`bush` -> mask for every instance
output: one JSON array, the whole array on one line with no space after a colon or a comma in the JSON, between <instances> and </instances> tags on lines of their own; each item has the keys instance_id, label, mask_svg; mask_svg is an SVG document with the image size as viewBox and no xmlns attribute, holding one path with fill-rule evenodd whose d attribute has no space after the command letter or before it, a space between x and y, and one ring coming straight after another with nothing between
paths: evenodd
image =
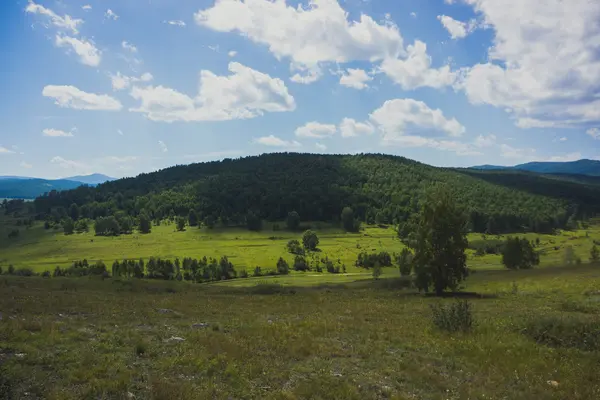
<instances>
[{"instance_id":1,"label":"bush","mask_svg":"<svg viewBox=\"0 0 600 400\"><path fill-rule=\"evenodd\" d=\"M289 266L287 262L282 258L280 257L277 263L277 273L281 275L285 275L289 274Z\"/></svg>"},{"instance_id":2,"label":"bush","mask_svg":"<svg viewBox=\"0 0 600 400\"><path fill-rule=\"evenodd\" d=\"M65 235L70 235L74 233L74 230L75 226L73 220L69 217L68 217L64 219L62 223L63 229Z\"/></svg>"},{"instance_id":3,"label":"bush","mask_svg":"<svg viewBox=\"0 0 600 400\"><path fill-rule=\"evenodd\" d=\"M390 254L387 252L383 251L379 253L368 254L364 252L359 253L355 266L368 269L374 268L377 263L381 267L387 267L392 266L392 260Z\"/></svg>"},{"instance_id":4,"label":"bush","mask_svg":"<svg viewBox=\"0 0 600 400\"><path fill-rule=\"evenodd\" d=\"M305 253L303 248L300 244L298 240L289 240L286 246L287 251L292 254L300 255L304 255Z\"/></svg>"},{"instance_id":5,"label":"bush","mask_svg":"<svg viewBox=\"0 0 600 400\"><path fill-rule=\"evenodd\" d=\"M240 272L239 277L242 278L248 278L249 274L248 273L245 269L241 271ZM188 280L190 279L185 279Z\"/></svg>"},{"instance_id":6,"label":"bush","mask_svg":"<svg viewBox=\"0 0 600 400\"><path fill-rule=\"evenodd\" d=\"M15 276L30 277L35 275L33 271L31 269L27 268L21 268L13 272Z\"/></svg>"},{"instance_id":7,"label":"bush","mask_svg":"<svg viewBox=\"0 0 600 400\"><path fill-rule=\"evenodd\" d=\"M41 275L41 277L46 278L50 278L51 276L51 274L49 270L45 270Z\"/></svg>"},{"instance_id":8,"label":"bush","mask_svg":"<svg viewBox=\"0 0 600 400\"><path fill-rule=\"evenodd\" d=\"M253 272L253 276L255 277L259 277L263 275L262 272L261 267L257 267L259 266L255 267L254 271Z\"/></svg>"},{"instance_id":9,"label":"bush","mask_svg":"<svg viewBox=\"0 0 600 400\"><path fill-rule=\"evenodd\" d=\"M408 248L404 248L401 252L399 256L396 256L396 262L399 268L401 276L407 276L411 275L412 269L412 263L413 255Z\"/></svg>"},{"instance_id":10,"label":"bush","mask_svg":"<svg viewBox=\"0 0 600 400\"><path fill-rule=\"evenodd\" d=\"M108 217L102 218L102 217L97 219L94 227L95 229L95 234L98 236L117 236L121 233L121 228L117 220L113 215Z\"/></svg>"},{"instance_id":11,"label":"bush","mask_svg":"<svg viewBox=\"0 0 600 400\"><path fill-rule=\"evenodd\" d=\"M341 220L343 229L348 232L358 232L360 229L360 223L354 216L353 210L349 207L345 207L342 211L341 216Z\"/></svg>"},{"instance_id":12,"label":"bush","mask_svg":"<svg viewBox=\"0 0 600 400\"><path fill-rule=\"evenodd\" d=\"M596 263L596 262L600 261L600 253L596 245L593 245L593 246L590 251L590 262Z\"/></svg>"},{"instance_id":13,"label":"bush","mask_svg":"<svg viewBox=\"0 0 600 400\"><path fill-rule=\"evenodd\" d=\"M440 304L431 306L432 314L432 321L435 327L443 331L452 333L457 332L468 332L473 328L474 322L471 303L466 300L459 300L454 303L446 306Z\"/></svg>"},{"instance_id":14,"label":"bush","mask_svg":"<svg viewBox=\"0 0 600 400\"><path fill-rule=\"evenodd\" d=\"M185 229L186 223L186 219L183 217L178 217L176 223L176 227L177 231L184 231Z\"/></svg>"},{"instance_id":15,"label":"bush","mask_svg":"<svg viewBox=\"0 0 600 400\"><path fill-rule=\"evenodd\" d=\"M11 265L13 264L9 265L7 272L7 274L12 275L14 275L15 271L15 269L13 265Z\"/></svg>"},{"instance_id":16,"label":"bush","mask_svg":"<svg viewBox=\"0 0 600 400\"><path fill-rule=\"evenodd\" d=\"M378 280L379 278L382 274L382 270L381 266L377 263L376 263L373 269L372 275L375 280Z\"/></svg>"},{"instance_id":17,"label":"bush","mask_svg":"<svg viewBox=\"0 0 600 400\"><path fill-rule=\"evenodd\" d=\"M310 269L308 264L303 256L297 255L295 258L293 267L295 271L307 271Z\"/></svg>"}]
</instances>

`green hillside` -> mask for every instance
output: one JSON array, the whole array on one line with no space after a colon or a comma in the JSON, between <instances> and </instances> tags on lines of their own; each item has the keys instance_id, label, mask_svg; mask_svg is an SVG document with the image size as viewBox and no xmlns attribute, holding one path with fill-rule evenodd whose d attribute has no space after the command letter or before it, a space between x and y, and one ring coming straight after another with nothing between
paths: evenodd
<instances>
[{"instance_id":1,"label":"green hillside","mask_svg":"<svg viewBox=\"0 0 600 400\"><path fill-rule=\"evenodd\" d=\"M75 215L94 219L113 214L136 216L145 211L154 220L176 215L187 216L191 208L196 210L200 218L210 217L223 225L243 225L249 212L265 220L282 221L290 211L296 210L304 221L336 221L344 207L349 206L360 220L370 223L400 224L418 209L418 203L424 191L436 183L445 183L469 213L473 231L495 233L526 230L544 232L566 225L570 217L579 218L590 216L600 211L600 185L548 176L510 171L482 171L436 168L401 157L375 154L361 155L320 155L289 153L277 153L223 161L177 166L133 178L123 179L93 187L83 187L63 192L52 192L34 201L38 214L61 219L76 205Z\"/></svg>"}]
</instances>

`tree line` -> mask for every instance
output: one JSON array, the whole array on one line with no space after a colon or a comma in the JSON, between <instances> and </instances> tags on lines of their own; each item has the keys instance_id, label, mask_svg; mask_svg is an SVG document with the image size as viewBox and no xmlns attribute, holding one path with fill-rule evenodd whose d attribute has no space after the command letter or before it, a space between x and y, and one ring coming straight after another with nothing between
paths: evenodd
<instances>
[{"instance_id":1,"label":"tree line","mask_svg":"<svg viewBox=\"0 0 600 400\"><path fill-rule=\"evenodd\" d=\"M343 214L346 207L352 210L352 221L357 222L403 225L417 212L428 188L440 182L447 184L453 197L464 206L468 217L467 230L492 234L523 231L550 232L596 214L600 209L600 186L519 172L478 172L433 167L400 157L374 154L348 156L281 153L173 167L152 173L105 183L96 187L85 187L59 192L52 191L34 200L38 218L60 221L67 217L76 220L82 218L97 220L122 213L134 219L144 212L151 221L187 219L189 224L191 209L197 223L207 226L244 226L252 230L261 230L262 221L284 221L291 212L297 212L303 221L339 222L349 230L357 230Z\"/></svg>"}]
</instances>

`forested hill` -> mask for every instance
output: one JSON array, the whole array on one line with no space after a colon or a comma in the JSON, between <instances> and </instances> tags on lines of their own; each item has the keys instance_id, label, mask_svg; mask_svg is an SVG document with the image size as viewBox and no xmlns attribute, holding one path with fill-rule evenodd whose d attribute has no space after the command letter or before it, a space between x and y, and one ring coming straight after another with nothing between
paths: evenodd
<instances>
[{"instance_id":1,"label":"forested hill","mask_svg":"<svg viewBox=\"0 0 600 400\"><path fill-rule=\"evenodd\" d=\"M592 215L600 212L600 186L529 173L467 170L436 168L401 157L375 154L363 155L318 155L291 153L277 153L223 161L176 166L152 173L105 183L97 187L84 187L62 192L52 192L35 200L37 212L58 219L69 214L90 218L127 214L134 217L144 212L155 220L177 215L186 216L194 208L201 219L209 217L225 225L243 224L247 215L252 213L266 220L283 220L290 211L297 211L303 220L337 221L343 208L349 205L361 221L395 224L404 221L418 209L418 201L424 190L437 182L446 183L459 202L468 210L473 230L496 232L523 230L546 231L565 226L568 220Z\"/></svg>"}]
</instances>

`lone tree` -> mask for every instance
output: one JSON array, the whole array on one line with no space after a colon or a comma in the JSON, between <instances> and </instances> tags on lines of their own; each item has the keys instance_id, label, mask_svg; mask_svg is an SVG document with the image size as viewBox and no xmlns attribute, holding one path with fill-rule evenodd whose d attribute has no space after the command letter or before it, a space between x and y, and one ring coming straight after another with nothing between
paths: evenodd
<instances>
[{"instance_id":1,"label":"lone tree","mask_svg":"<svg viewBox=\"0 0 600 400\"><path fill-rule=\"evenodd\" d=\"M186 225L186 221L184 217L177 217L176 224L177 231L184 231Z\"/></svg>"},{"instance_id":2,"label":"lone tree","mask_svg":"<svg viewBox=\"0 0 600 400\"><path fill-rule=\"evenodd\" d=\"M308 230L304 232L302 239L303 245L305 249L312 251L316 250L317 247L319 243L319 239L317 235L314 231L310 230Z\"/></svg>"},{"instance_id":3,"label":"lone tree","mask_svg":"<svg viewBox=\"0 0 600 400\"><path fill-rule=\"evenodd\" d=\"M299 214L295 211L291 211L293 212L288 213L286 221L287 227L289 230L294 231L298 230L300 223L300 218Z\"/></svg>"},{"instance_id":4,"label":"lone tree","mask_svg":"<svg viewBox=\"0 0 600 400\"><path fill-rule=\"evenodd\" d=\"M360 228L360 224L359 221L355 220L353 209L349 207L345 207L342 211L341 216L341 220L343 229L348 232L358 232Z\"/></svg>"},{"instance_id":5,"label":"lone tree","mask_svg":"<svg viewBox=\"0 0 600 400\"><path fill-rule=\"evenodd\" d=\"M599 260L600 262L600 252L595 244L593 246L590 251L590 262L595 263L597 263Z\"/></svg>"},{"instance_id":6,"label":"lone tree","mask_svg":"<svg viewBox=\"0 0 600 400\"><path fill-rule=\"evenodd\" d=\"M289 269L290 271L289 265L284 259L280 257L277 263L277 273L281 275L285 275L289 274Z\"/></svg>"},{"instance_id":7,"label":"lone tree","mask_svg":"<svg viewBox=\"0 0 600 400\"><path fill-rule=\"evenodd\" d=\"M456 290L460 282L468 276L465 252L468 246L467 233L467 221L466 214L455 202L450 192L443 187L438 186L432 189L426 196L421 206L420 213L416 216L414 237L409 242L414 251L413 265L416 276L415 282L418 289L427 291L432 287L437 295L441 295L446 289Z\"/></svg>"},{"instance_id":8,"label":"lone tree","mask_svg":"<svg viewBox=\"0 0 600 400\"><path fill-rule=\"evenodd\" d=\"M505 243L502 252L502 262L508 269L529 269L539 264L539 256L535 250L531 242L525 238L520 238L516 237L514 238L508 237Z\"/></svg>"},{"instance_id":9,"label":"lone tree","mask_svg":"<svg viewBox=\"0 0 600 400\"><path fill-rule=\"evenodd\" d=\"M188 222L189 226L197 226L198 224L198 216L195 210L194 209L190 209L188 216Z\"/></svg>"},{"instance_id":10,"label":"lone tree","mask_svg":"<svg viewBox=\"0 0 600 400\"><path fill-rule=\"evenodd\" d=\"M140 232L141 233L146 234L151 232L151 222L149 218L145 212L142 212L139 216L139 221L138 228Z\"/></svg>"}]
</instances>

